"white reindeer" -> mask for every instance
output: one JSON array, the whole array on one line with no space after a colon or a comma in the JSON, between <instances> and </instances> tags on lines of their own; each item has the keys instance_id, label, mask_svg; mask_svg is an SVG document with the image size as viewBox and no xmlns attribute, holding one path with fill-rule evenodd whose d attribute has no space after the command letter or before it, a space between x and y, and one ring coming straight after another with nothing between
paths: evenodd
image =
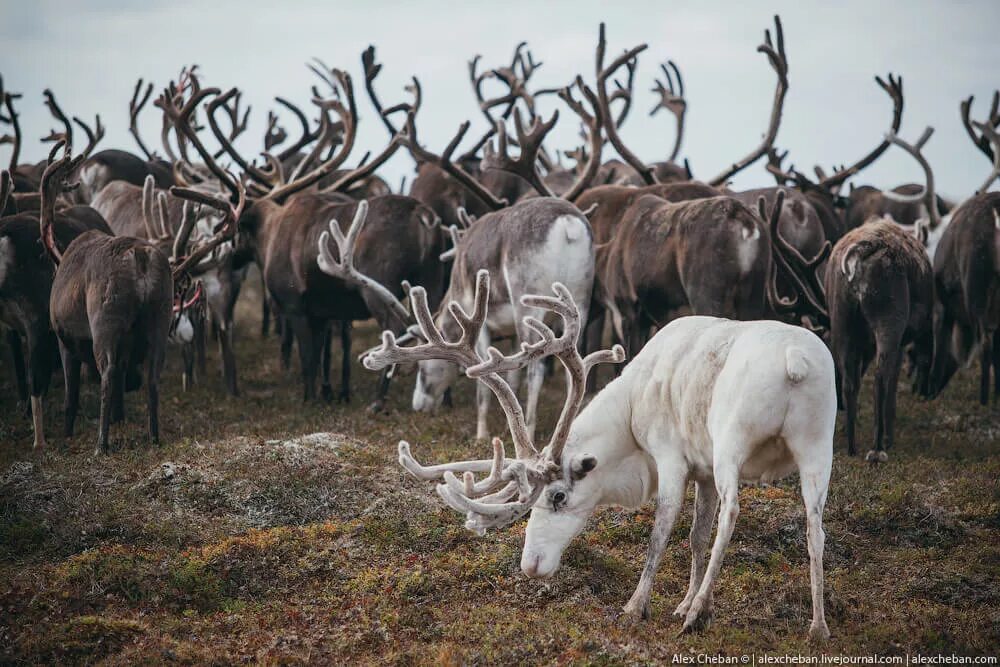
<instances>
[{"instance_id":1,"label":"white reindeer","mask_svg":"<svg viewBox=\"0 0 1000 667\"><path fill-rule=\"evenodd\" d=\"M538 292L557 282L567 285L586 320L594 279L594 249L591 228L585 215L571 203L554 197L540 197L523 201L469 222L463 233L452 227L451 232L455 246L444 255L454 259L450 285L442 303L455 302L466 308L472 307L475 297L477 272L484 269L503 278L495 283L489 295L489 316L476 341L480 354L484 354L494 340L511 337L522 342L530 338L530 331L524 323L527 316L554 319L550 314L522 304L520 296ZM359 206L357 214L345 236L336 221L330 222L330 234L324 233L319 241L318 267L328 274L354 282L385 302L406 321L410 316L388 289L353 268L354 242L364 223L366 207ZM460 373L460 367L448 359L430 357L420 361L412 401L414 411L434 411L441 406L446 390L452 386ZM529 435L534 433L538 400L545 376L544 361L539 358L526 365L527 385L526 421ZM477 394L477 439L488 439L487 419L491 392L480 384ZM445 307L435 317L435 327L452 336L458 333ZM332 237L341 256L351 258L348 267L331 255L328 244ZM511 381L516 380L520 367L511 371ZM459 217L468 220L463 210Z\"/></svg>"},{"instance_id":2,"label":"white reindeer","mask_svg":"<svg viewBox=\"0 0 1000 667\"><path fill-rule=\"evenodd\" d=\"M804 329L775 322L739 322L707 317L682 317L660 330L615 380L609 384L581 411L587 374L596 363L623 361L624 353L619 346L581 358L576 345L582 319L569 291L559 283L552 286L556 297L522 296L523 305L560 315L564 325L560 336L538 319L528 318L523 324L539 338L508 357L492 347L483 353L475 346L487 316L489 273L480 271L472 314L453 302L449 308L462 333L458 340L446 340L430 314L423 289L411 289L411 303L426 343L400 348L391 332L384 332L382 347L364 357L364 366L374 370L396 363L442 358L458 364L496 394L506 413L517 458L507 459L499 439L493 439L494 459L422 466L411 456L409 443L399 442L400 464L421 480L442 479L436 489L446 504L467 515L466 527L478 532L508 524L531 512L520 567L530 577L550 577L557 571L563 551L598 506L611 504L635 507L655 496L657 506L645 569L625 612L634 617L648 617L654 577L690 480L696 483L695 516L691 531L692 562L689 591L674 613L683 617L685 632L705 624L712 615L712 592L739 510L739 481L775 480L798 469L805 504L813 606L810 638L824 641L829 635L823 609L823 512L830 474L836 407L834 368L830 353L820 339ZM539 450L527 432L524 414L503 374L551 354L557 356L567 371L567 398L549 445ZM721 503L718 530L707 566L705 560L714 516ZM489 473L477 482L475 473Z\"/></svg>"}]
</instances>

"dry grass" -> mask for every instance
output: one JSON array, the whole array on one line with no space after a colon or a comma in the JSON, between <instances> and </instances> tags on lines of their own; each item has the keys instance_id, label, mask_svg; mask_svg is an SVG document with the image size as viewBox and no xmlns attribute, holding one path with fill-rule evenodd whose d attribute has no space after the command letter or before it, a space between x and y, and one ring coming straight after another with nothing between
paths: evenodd
<instances>
[{"instance_id":1,"label":"dry grass","mask_svg":"<svg viewBox=\"0 0 1000 667\"><path fill-rule=\"evenodd\" d=\"M803 515L794 478L772 487L743 489L741 517L717 588L715 623L700 635L677 637L679 623L669 615L687 586L689 512L682 514L658 576L651 622L623 625L616 616L637 582L652 521L652 508L601 511L565 555L564 567L549 585L524 579L517 566L524 525L479 540L462 528L460 517L440 507L432 490L406 477L395 463L395 443L405 435L428 460L469 454L474 432L472 390L457 391L457 408L438 416L415 415L405 408L412 378L402 378L393 385L390 414L371 417L364 408L375 378L359 368L354 405L301 404L298 380L278 369L275 341L258 338L253 301L241 304L241 400L224 399L215 357L210 358L210 377L188 394L181 394L175 359L165 377L163 446L145 447L141 394L128 397L129 423L113 431L115 453L105 458L91 457L97 410L96 387L85 387L80 434L69 443L53 436L50 452L32 454L30 422L17 412L8 359L0 376L0 663L307 663L341 661L423 663L625 663L666 661L680 652L812 651L805 641L810 612ZM972 373L966 373L935 403L922 403L901 390L897 446L888 465L876 468L845 456L839 439L826 520L827 611L833 636L828 651L992 653L1000 641L1000 412L975 404ZM543 424L552 424L560 388L552 381L544 398ZM58 434L60 387L48 399L48 433ZM371 327L364 327L357 348L375 339ZM870 399L861 426L869 432Z\"/></svg>"}]
</instances>

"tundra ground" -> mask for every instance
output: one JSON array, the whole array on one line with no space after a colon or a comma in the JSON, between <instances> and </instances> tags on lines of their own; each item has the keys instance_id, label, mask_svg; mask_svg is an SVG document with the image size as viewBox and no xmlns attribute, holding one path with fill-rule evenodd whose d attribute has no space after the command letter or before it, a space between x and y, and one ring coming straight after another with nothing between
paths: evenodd
<instances>
[{"instance_id":1,"label":"tundra ground","mask_svg":"<svg viewBox=\"0 0 1000 667\"><path fill-rule=\"evenodd\" d=\"M50 448L41 454L31 452L31 422L16 407L12 370L5 351L0 366L0 664L303 663L560 663L626 664L668 661L678 653L815 652L806 640L810 608L804 517L795 476L773 486L743 488L738 524L716 589L715 621L701 634L678 636L681 623L670 615L688 585L690 508L681 514L659 572L651 620L629 626L617 616L639 579L654 508L600 510L566 553L559 574L548 584L526 579L518 570L524 523L481 539L466 531L459 516L439 504L432 488L408 477L396 463L396 442L406 437L421 460L434 461L489 453L474 441L474 386L467 380L457 389L455 408L435 415L413 414L407 407L413 377L396 378L387 415L367 414L376 376L356 365L352 404L302 404L297 369L288 375L279 368L276 339L259 337L259 303L249 294L238 309L241 398L226 399L214 350L207 377L188 393L181 393L178 354L171 353L162 390L162 446L146 446L144 394L128 395L128 423L112 429L112 455L93 458L98 402L96 385L85 385L77 436L66 442L61 434L62 380L56 381L45 405ZM977 405L977 373L965 370L936 402L922 402L900 386L896 446L887 465L875 467L847 455L839 432L826 514L826 610L833 637L824 650L837 653L994 653L1000 644L1000 408ZM550 379L542 395L541 430L551 428L562 400L562 381ZM870 382L862 397L862 435L872 432ZM356 351L377 341L373 325L357 327ZM498 434L504 425L498 408L491 423Z\"/></svg>"}]
</instances>

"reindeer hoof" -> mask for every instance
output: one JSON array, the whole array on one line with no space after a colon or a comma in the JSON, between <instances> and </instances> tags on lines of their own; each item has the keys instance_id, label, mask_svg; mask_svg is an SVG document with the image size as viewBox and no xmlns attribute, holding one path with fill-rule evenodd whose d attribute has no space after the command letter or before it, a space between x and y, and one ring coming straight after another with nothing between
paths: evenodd
<instances>
[{"instance_id":1,"label":"reindeer hoof","mask_svg":"<svg viewBox=\"0 0 1000 667\"><path fill-rule=\"evenodd\" d=\"M814 622L811 624L808 635L810 642L817 643L825 643L830 637L830 632L825 622L818 624Z\"/></svg>"},{"instance_id":2,"label":"reindeer hoof","mask_svg":"<svg viewBox=\"0 0 1000 667\"><path fill-rule=\"evenodd\" d=\"M351 401L351 397L349 392L345 391L341 391L337 398L337 402L343 404L349 404Z\"/></svg>"},{"instance_id":3,"label":"reindeer hoof","mask_svg":"<svg viewBox=\"0 0 1000 667\"><path fill-rule=\"evenodd\" d=\"M367 412L372 415L380 414L386 412L385 402L377 400L368 405Z\"/></svg>"},{"instance_id":4,"label":"reindeer hoof","mask_svg":"<svg viewBox=\"0 0 1000 667\"><path fill-rule=\"evenodd\" d=\"M866 454L865 461L874 464L878 463L884 463L888 461L888 456L885 451L871 450Z\"/></svg>"},{"instance_id":5,"label":"reindeer hoof","mask_svg":"<svg viewBox=\"0 0 1000 667\"><path fill-rule=\"evenodd\" d=\"M323 385L321 388L321 398L327 403L331 403L334 396L332 386L328 385Z\"/></svg>"},{"instance_id":6,"label":"reindeer hoof","mask_svg":"<svg viewBox=\"0 0 1000 667\"><path fill-rule=\"evenodd\" d=\"M691 605L691 601L689 599L685 599L679 604L672 614L675 617L680 618L684 618L686 617Z\"/></svg>"},{"instance_id":7,"label":"reindeer hoof","mask_svg":"<svg viewBox=\"0 0 1000 667\"><path fill-rule=\"evenodd\" d=\"M712 609L698 604L697 598L692 604L690 609L687 614L682 628L681 633L692 633L706 628L710 625L712 618Z\"/></svg>"},{"instance_id":8,"label":"reindeer hoof","mask_svg":"<svg viewBox=\"0 0 1000 667\"><path fill-rule=\"evenodd\" d=\"M651 605L649 601L643 603L630 600L623 609L619 617L622 622L628 624L634 624L644 620L648 620L651 616Z\"/></svg>"}]
</instances>

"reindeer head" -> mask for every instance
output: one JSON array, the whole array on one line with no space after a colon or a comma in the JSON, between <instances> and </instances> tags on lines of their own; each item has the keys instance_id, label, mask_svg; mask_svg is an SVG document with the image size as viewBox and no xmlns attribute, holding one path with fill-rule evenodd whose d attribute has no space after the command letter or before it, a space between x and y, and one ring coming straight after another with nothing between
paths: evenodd
<instances>
[{"instance_id":1,"label":"reindeer head","mask_svg":"<svg viewBox=\"0 0 1000 667\"><path fill-rule=\"evenodd\" d=\"M582 529L600 496L587 490L587 476L600 462L585 454L563 456L567 442L573 437L572 425L582 406L587 374L597 364L624 361L624 350L619 346L582 357L576 347L581 326L581 315L568 289L558 282L553 285L554 296L524 295L522 304L557 314L564 322L559 336L539 318L527 317L524 324L538 336L537 342L523 343L519 352L507 356L491 346L482 357L474 348L486 320L490 277L484 269L477 274L474 306L471 315L454 301L446 308L462 333L456 341L447 340L429 310L426 292L418 286L410 290L411 307L424 342L408 347L400 347L391 331L383 332L382 345L364 358L364 365L373 371L402 362L442 360L464 369L467 376L485 384L494 393L506 415L516 457L507 459L501 440L493 439L493 458L423 466L412 456L409 442L399 442L399 463L419 479L438 480L437 492L448 506L466 515L466 527L477 533L505 526L532 512L522 563L526 575L547 576L556 571L563 548ZM529 436L523 411L504 375L548 354L558 358L567 372L567 396L555 430L545 448L538 448ZM476 473L488 473L477 481Z\"/></svg>"}]
</instances>

